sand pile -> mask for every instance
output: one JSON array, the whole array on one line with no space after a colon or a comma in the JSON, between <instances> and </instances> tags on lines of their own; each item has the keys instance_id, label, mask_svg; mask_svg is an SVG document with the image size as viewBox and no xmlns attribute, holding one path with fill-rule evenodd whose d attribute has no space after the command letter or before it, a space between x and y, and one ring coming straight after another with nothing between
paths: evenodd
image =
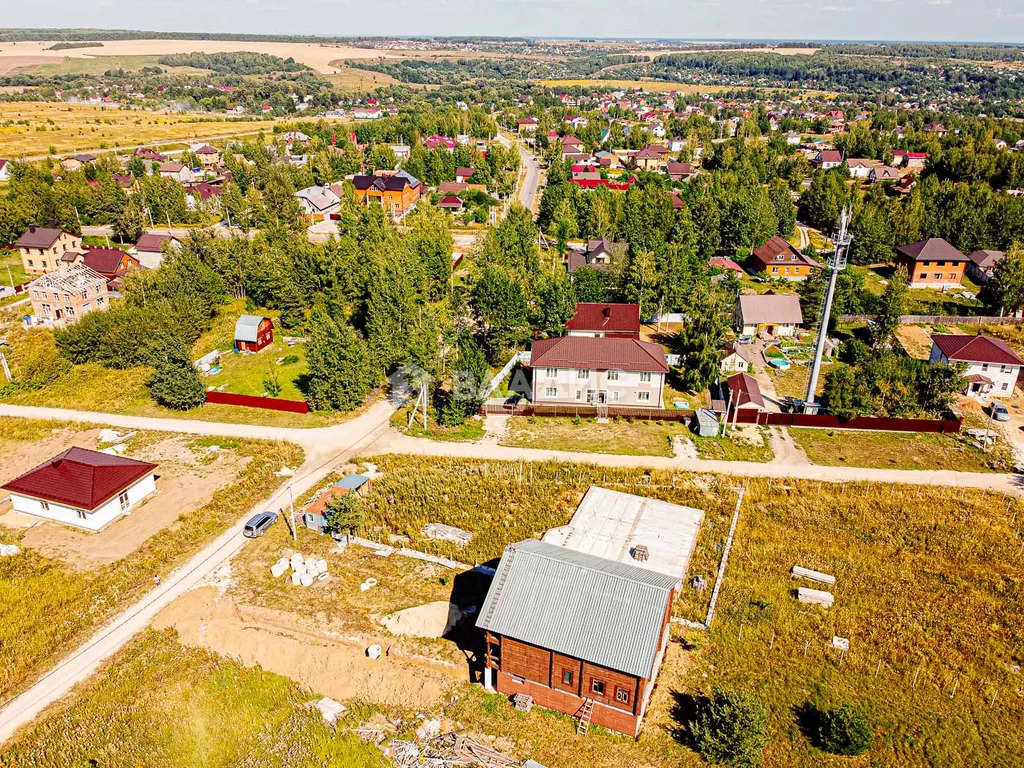
<instances>
[{"instance_id":1,"label":"sand pile","mask_svg":"<svg viewBox=\"0 0 1024 768\"><path fill-rule=\"evenodd\" d=\"M462 619L463 615L460 609L454 604L447 601L438 601L407 609L385 616L381 621L382 625L395 635L431 638L443 637Z\"/></svg>"}]
</instances>

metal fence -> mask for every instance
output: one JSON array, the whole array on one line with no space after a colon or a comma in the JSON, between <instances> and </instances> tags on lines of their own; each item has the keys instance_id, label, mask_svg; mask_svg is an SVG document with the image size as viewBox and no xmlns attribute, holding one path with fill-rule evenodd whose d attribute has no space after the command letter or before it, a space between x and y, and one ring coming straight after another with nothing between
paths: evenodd
<instances>
[{"instance_id":1,"label":"metal fence","mask_svg":"<svg viewBox=\"0 0 1024 768\"><path fill-rule=\"evenodd\" d=\"M862 416L845 419L826 414L813 414L761 412L753 409L740 409L733 412L737 423L766 425L853 430L956 434L960 432L962 425L962 419L955 418L945 419L923 419ZM730 422L734 418L731 413Z\"/></svg>"},{"instance_id":2,"label":"metal fence","mask_svg":"<svg viewBox=\"0 0 1024 768\"><path fill-rule=\"evenodd\" d=\"M480 410L481 415L493 414L498 415L533 416L541 417L620 418L632 420L671 421L685 421L694 415L693 409L669 409L617 406L563 405L542 405L498 403L485 403Z\"/></svg>"},{"instance_id":3,"label":"metal fence","mask_svg":"<svg viewBox=\"0 0 1024 768\"><path fill-rule=\"evenodd\" d=\"M969 325L1006 324L1014 325L1019 324L1024 324L1024 317L1016 317L1011 315L1003 316L953 316L931 315L904 315L900 317L900 322L904 324L939 324L958 325L965 324ZM863 322L874 319L875 315L859 314L843 314L838 317L838 323Z\"/></svg>"},{"instance_id":4,"label":"metal fence","mask_svg":"<svg viewBox=\"0 0 1024 768\"><path fill-rule=\"evenodd\" d=\"M206 403L250 407L304 414L310 412L307 402L245 395L213 391L207 391L206 396Z\"/></svg>"}]
</instances>

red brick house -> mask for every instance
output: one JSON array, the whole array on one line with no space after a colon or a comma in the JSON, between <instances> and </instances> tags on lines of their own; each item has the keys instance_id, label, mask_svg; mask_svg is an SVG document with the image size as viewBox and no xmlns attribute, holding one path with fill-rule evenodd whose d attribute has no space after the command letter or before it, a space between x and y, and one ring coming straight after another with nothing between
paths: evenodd
<instances>
[{"instance_id":1,"label":"red brick house","mask_svg":"<svg viewBox=\"0 0 1024 768\"><path fill-rule=\"evenodd\" d=\"M234 335L234 343L236 352L258 352L273 342L273 323L270 317L245 314L240 316L236 323Z\"/></svg>"},{"instance_id":2,"label":"red brick house","mask_svg":"<svg viewBox=\"0 0 1024 768\"><path fill-rule=\"evenodd\" d=\"M905 267L908 275L908 285L913 288L933 288L942 289L961 285L969 258L942 238L930 238L897 248L895 262Z\"/></svg>"}]
</instances>

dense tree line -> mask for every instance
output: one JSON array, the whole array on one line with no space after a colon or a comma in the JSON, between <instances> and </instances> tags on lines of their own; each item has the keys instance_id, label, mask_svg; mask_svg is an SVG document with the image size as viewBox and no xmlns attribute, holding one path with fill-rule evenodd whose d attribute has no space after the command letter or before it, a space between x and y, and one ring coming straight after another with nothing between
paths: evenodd
<instances>
[{"instance_id":1,"label":"dense tree line","mask_svg":"<svg viewBox=\"0 0 1024 768\"><path fill-rule=\"evenodd\" d=\"M278 72L297 72L310 69L306 65L296 62L291 56L286 59L266 53L244 52L220 52L214 53L192 52L193 53L171 54L162 56L157 60L161 65L171 67L189 67L208 70L215 72L241 75L268 74Z\"/></svg>"}]
</instances>

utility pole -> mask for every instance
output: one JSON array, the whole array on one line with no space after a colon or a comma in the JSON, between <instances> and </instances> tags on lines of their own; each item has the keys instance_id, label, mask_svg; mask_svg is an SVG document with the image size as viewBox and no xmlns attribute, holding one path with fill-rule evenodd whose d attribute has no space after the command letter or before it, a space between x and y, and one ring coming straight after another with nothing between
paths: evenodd
<instances>
[{"instance_id":1,"label":"utility pole","mask_svg":"<svg viewBox=\"0 0 1024 768\"><path fill-rule=\"evenodd\" d=\"M838 274L845 269L847 262L847 250L852 240L848 232L851 215L850 208L841 211L838 231L835 242L835 250L829 261L828 268L830 272L826 293L819 320L818 336L816 341L815 352L804 408L804 413L812 414L817 413L816 391L825 342L827 338L827 330Z\"/></svg>"},{"instance_id":2,"label":"utility pole","mask_svg":"<svg viewBox=\"0 0 1024 768\"><path fill-rule=\"evenodd\" d=\"M293 537L293 542L297 542L297 525L294 516L294 507L293 486L290 482L288 487L289 493L289 506L290 526Z\"/></svg>"}]
</instances>

